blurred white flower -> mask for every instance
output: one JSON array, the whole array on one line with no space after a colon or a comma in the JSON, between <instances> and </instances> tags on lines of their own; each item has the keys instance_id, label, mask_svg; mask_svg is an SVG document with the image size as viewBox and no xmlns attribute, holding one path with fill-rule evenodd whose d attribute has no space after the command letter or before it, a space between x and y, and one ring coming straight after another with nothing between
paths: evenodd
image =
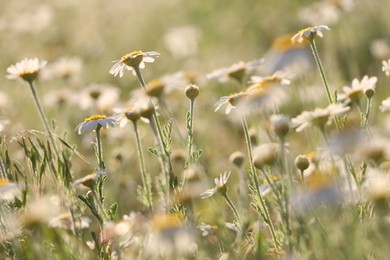
<instances>
[{"instance_id":1,"label":"blurred white flower","mask_svg":"<svg viewBox=\"0 0 390 260\"><path fill-rule=\"evenodd\" d=\"M296 128L296 131L299 132L308 127L314 125L322 128L326 125L331 123L332 117L340 115L350 110L350 107L346 106L342 104L331 104L324 108L317 108L313 111L305 111L296 117L291 120L292 127Z\"/></svg>"},{"instance_id":2,"label":"blurred white flower","mask_svg":"<svg viewBox=\"0 0 390 260\"><path fill-rule=\"evenodd\" d=\"M291 42L291 38L294 34L287 34L279 37L274 40L269 50L265 53L264 58L265 61L261 67L262 72L266 75L269 75L282 70L289 74L296 75L300 75L306 73L312 69L315 65L313 60L311 51L308 42L304 41L300 43L297 42L293 43Z\"/></svg>"},{"instance_id":3,"label":"blurred white flower","mask_svg":"<svg viewBox=\"0 0 390 260\"><path fill-rule=\"evenodd\" d=\"M47 79L58 78L68 80L66 79L76 78L78 77L83 67L83 61L78 57L61 57L52 63L48 65L44 72L43 77Z\"/></svg>"},{"instance_id":4,"label":"blurred white flower","mask_svg":"<svg viewBox=\"0 0 390 260\"><path fill-rule=\"evenodd\" d=\"M163 39L165 46L169 51L171 55L177 58L187 58L195 55L198 51L198 46L201 35L201 31L194 26L188 25L190 26L181 26L169 29L167 33L165 34Z\"/></svg>"},{"instance_id":5,"label":"blurred white flower","mask_svg":"<svg viewBox=\"0 0 390 260\"><path fill-rule=\"evenodd\" d=\"M262 64L263 60L261 59L256 59L258 60L254 60L244 63L246 62L241 61L228 67L219 69L212 72L207 75L207 80L217 81L222 83L226 82L230 79L234 79L241 83L242 83L244 77L247 73L256 69Z\"/></svg>"},{"instance_id":6,"label":"blurred white flower","mask_svg":"<svg viewBox=\"0 0 390 260\"><path fill-rule=\"evenodd\" d=\"M88 133L92 131L96 131L98 127L99 128L107 128L116 126L118 123L116 120L110 117L106 117L105 115L94 115L88 118L87 118L82 122L77 125L75 131L79 134L83 134Z\"/></svg>"},{"instance_id":7,"label":"blurred white flower","mask_svg":"<svg viewBox=\"0 0 390 260\"><path fill-rule=\"evenodd\" d=\"M37 58L30 59L26 58L21 61L7 68L7 79L15 79L20 78L28 82L32 82L33 81L38 77L40 72L42 68L44 68L47 62L46 61L42 61Z\"/></svg>"},{"instance_id":8,"label":"blurred white flower","mask_svg":"<svg viewBox=\"0 0 390 260\"><path fill-rule=\"evenodd\" d=\"M375 39L371 42L370 46L370 50L371 54L377 59L380 60L386 59L390 57L390 49L389 42L385 39Z\"/></svg>"},{"instance_id":9,"label":"blurred white flower","mask_svg":"<svg viewBox=\"0 0 390 260\"><path fill-rule=\"evenodd\" d=\"M93 107L100 112L104 113L112 109L113 105L119 100L120 90L118 87L108 84L91 84L82 90L73 97L70 101L79 106L82 110L86 110Z\"/></svg>"},{"instance_id":10,"label":"blurred white flower","mask_svg":"<svg viewBox=\"0 0 390 260\"><path fill-rule=\"evenodd\" d=\"M387 60L382 61L382 71L387 75L385 76L390 77L390 58L389 60L385 61Z\"/></svg>"},{"instance_id":11,"label":"blurred white flower","mask_svg":"<svg viewBox=\"0 0 390 260\"><path fill-rule=\"evenodd\" d=\"M383 100L380 106L380 110L383 112L387 112L390 111L390 97L388 97L384 100Z\"/></svg>"},{"instance_id":12,"label":"blurred white flower","mask_svg":"<svg viewBox=\"0 0 390 260\"><path fill-rule=\"evenodd\" d=\"M154 62L155 59L152 57L159 57L160 53L153 51L146 52L140 51L134 51L122 56L120 60L112 61L115 63L112 67L109 72L111 74L115 77L119 74L119 77L122 77L125 69L129 71L132 71L133 75L137 75L135 69L142 69L145 67L145 63L150 63Z\"/></svg>"},{"instance_id":13,"label":"blurred white flower","mask_svg":"<svg viewBox=\"0 0 390 260\"><path fill-rule=\"evenodd\" d=\"M19 184L10 182L6 179L2 178L0 178L0 201L10 201L17 197L21 195L21 191L20 186Z\"/></svg>"}]
</instances>

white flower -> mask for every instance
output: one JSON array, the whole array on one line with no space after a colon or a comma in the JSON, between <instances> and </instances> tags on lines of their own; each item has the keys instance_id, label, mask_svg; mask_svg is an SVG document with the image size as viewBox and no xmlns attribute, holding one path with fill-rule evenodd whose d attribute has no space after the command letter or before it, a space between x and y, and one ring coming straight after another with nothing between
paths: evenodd
<instances>
[{"instance_id":1,"label":"white flower","mask_svg":"<svg viewBox=\"0 0 390 260\"><path fill-rule=\"evenodd\" d=\"M207 79L212 81L214 80L222 83L226 82L230 79L235 79L241 82L246 73L253 70L257 68L262 64L263 60L261 59L257 59L252 61L246 62L241 61L226 68L222 68L214 71L207 75Z\"/></svg>"},{"instance_id":2,"label":"white flower","mask_svg":"<svg viewBox=\"0 0 390 260\"><path fill-rule=\"evenodd\" d=\"M105 115L94 115L90 117L85 119L84 121L77 125L76 129L74 130L79 134L83 134L88 133L92 131L96 131L99 128L107 128L116 126L118 123L116 120L110 117L106 117Z\"/></svg>"},{"instance_id":3,"label":"white flower","mask_svg":"<svg viewBox=\"0 0 390 260\"><path fill-rule=\"evenodd\" d=\"M46 78L56 78L69 79L75 77L79 75L82 69L83 65L83 61L78 57L61 57L49 66L48 66L47 70L45 74Z\"/></svg>"},{"instance_id":4,"label":"white flower","mask_svg":"<svg viewBox=\"0 0 390 260\"><path fill-rule=\"evenodd\" d=\"M333 117L344 113L348 111L351 108L342 104L331 104L325 108L317 108L313 111L305 111L296 117L291 120L291 124L296 130L298 132L302 131L303 129L312 125L315 125L321 128L325 126L326 124L330 124Z\"/></svg>"},{"instance_id":5,"label":"white flower","mask_svg":"<svg viewBox=\"0 0 390 260\"><path fill-rule=\"evenodd\" d=\"M143 69L145 66L145 62L150 63L154 62L154 56L159 57L160 53L153 51L146 52L138 51L134 51L132 52L127 54L123 56L119 60L113 61L115 63L110 70L109 73L113 75L114 77L118 75L118 73L121 78L123 75L123 71L125 68L130 71L132 71L133 75L137 75L135 69Z\"/></svg>"},{"instance_id":6,"label":"white flower","mask_svg":"<svg viewBox=\"0 0 390 260\"><path fill-rule=\"evenodd\" d=\"M386 76L389 77L390 77L390 59L386 61L384 61L386 60L382 61L383 66L382 67L382 71L385 72Z\"/></svg>"},{"instance_id":7,"label":"white flower","mask_svg":"<svg viewBox=\"0 0 390 260\"><path fill-rule=\"evenodd\" d=\"M338 97L339 101L343 101L348 103L350 101L357 102L361 99L359 98L364 95L366 90L371 89L375 89L375 85L377 81L377 77L371 77L369 78L366 74L361 81L355 78L352 82L352 86L351 87L347 86L342 87L343 92Z\"/></svg>"},{"instance_id":8,"label":"white flower","mask_svg":"<svg viewBox=\"0 0 390 260\"><path fill-rule=\"evenodd\" d=\"M263 86L270 84L289 85L291 83L289 79L287 79L282 76L282 72L278 71L279 72L276 72L272 75L264 77L258 76L252 76L250 82L250 83L255 84L259 84Z\"/></svg>"},{"instance_id":9,"label":"white flower","mask_svg":"<svg viewBox=\"0 0 390 260\"><path fill-rule=\"evenodd\" d=\"M44 68L47 62L46 61L42 61L37 58L30 59L26 58L25 59L7 68L8 76L7 74L7 79L15 79L20 78L26 81L31 82L35 80L38 76L41 69Z\"/></svg>"},{"instance_id":10,"label":"white flower","mask_svg":"<svg viewBox=\"0 0 390 260\"><path fill-rule=\"evenodd\" d=\"M215 112L219 110L223 105L227 104L226 113L227 114L229 114L231 110L237 106L238 102L239 102L247 96L248 95L244 92L238 92L240 93L235 93L228 96L225 96L221 97L219 101L215 104L214 109L215 107Z\"/></svg>"},{"instance_id":11,"label":"white flower","mask_svg":"<svg viewBox=\"0 0 390 260\"><path fill-rule=\"evenodd\" d=\"M229 179L231 171L228 172L224 172L223 176L221 173L219 178L215 178L214 183L215 181L215 187L211 189L209 189L200 194L201 198L204 199L213 196L215 193L220 192L223 194L226 194L227 188L226 183L227 185L227 180Z\"/></svg>"},{"instance_id":12,"label":"white flower","mask_svg":"<svg viewBox=\"0 0 390 260\"><path fill-rule=\"evenodd\" d=\"M292 37L291 40L293 43L298 42L300 43L306 40L310 42L314 39L315 36L323 37L323 35L322 31L325 30L330 30L330 28L326 25L317 25L319 26L308 27L304 29L301 30Z\"/></svg>"},{"instance_id":13,"label":"white flower","mask_svg":"<svg viewBox=\"0 0 390 260\"><path fill-rule=\"evenodd\" d=\"M383 112L385 112L390 111L390 97L389 97L384 100L382 102L380 106L380 110Z\"/></svg>"},{"instance_id":14,"label":"white flower","mask_svg":"<svg viewBox=\"0 0 390 260\"><path fill-rule=\"evenodd\" d=\"M82 90L76 94L74 98L69 101L73 102L83 110L86 110L92 107L96 108L102 113L104 113L111 109L115 103L119 100L120 94L120 90L118 87L108 84L97 84L93 83Z\"/></svg>"}]
</instances>

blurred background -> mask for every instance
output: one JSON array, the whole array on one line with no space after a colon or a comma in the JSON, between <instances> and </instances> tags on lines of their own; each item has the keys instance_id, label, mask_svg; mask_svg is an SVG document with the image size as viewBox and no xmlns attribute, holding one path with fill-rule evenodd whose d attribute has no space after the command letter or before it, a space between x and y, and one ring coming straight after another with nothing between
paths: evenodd
<instances>
[{"instance_id":1,"label":"blurred background","mask_svg":"<svg viewBox=\"0 0 390 260\"><path fill-rule=\"evenodd\" d=\"M191 82L198 83L201 92L196 104L194 130L196 147L203 149L202 167L211 178L232 167L228 161L229 155L237 150L245 152L245 144L240 126L221 113L214 113L214 105L221 97L237 90L236 82L219 83L206 81L206 75L216 69L229 66L238 62L265 58L276 50L275 39L312 25L327 24L332 30L324 32L324 38L317 41L319 51L332 87L336 89L349 84L353 78L361 78L365 75L384 77L381 71L381 61L390 58L390 45L389 0L336 0L318 1L252 0L196 1L174 0L134 0L122 1L76 0L18 1L0 0L0 47L2 51L0 66L3 77L0 90L0 116L11 121L5 130L6 136L13 136L26 129L43 129L25 83L5 80L6 68L26 57L47 60L49 66L65 58L72 59L70 74L60 77L54 72L43 75L37 85L39 93L50 119L56 122L58 135L64 135L85 155L90 165L76 158L73 166L75 178L81 177L94 170L95 160L92 145L94 135L77 136L73 128L85 118L93 114L112 114L112 109L128 99L133 91L140 88L136 78L127 72L122 79L108 74L113 62L132 50L157 51L162 55L152 64L148 64L143 71L146 82L181 71L191 76ZM128 126L123 129L108 130L104 141L106 165L118 178L110 178L109 185L122 187L109 196L120 198L125 202L129 196L135 197L134 190L139 180L139 172L119 175L115 173L126 173L138 166L132 129ZM185 115L188 110L188 101L183 93L186 83L165 99L175 118L174 130L185 134ZM90 105L82 96L83 90L93 88L116 89L101 101L103 105ZM306 81L296 81L293 86L298 92L313 77L319 82L319 77L315 67L302 73ZM140 130L145 147L153 144L153 137L147 124L143 124ZM302 110L302 106L294 106L294 99L290 99L286 108L281 107L281 112L288 111L290 116L294 116ZM145 151L150 173L158 169L157 160ZM186 140L174 137L173 149L179 151L185 149ZM380 83L377 91L385 95L390 92L386 90L388 83ZM267 123L258 118L259 127ZM323 95L323 105L327 101Z\"/></svg>"}]
</instances>

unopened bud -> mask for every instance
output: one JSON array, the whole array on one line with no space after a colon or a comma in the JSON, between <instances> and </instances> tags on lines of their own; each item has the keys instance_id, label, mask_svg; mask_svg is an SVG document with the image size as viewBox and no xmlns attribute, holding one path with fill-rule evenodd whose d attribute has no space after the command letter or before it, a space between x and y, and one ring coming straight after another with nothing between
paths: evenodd
<instances>
[{"instance_id":1,"label":"unopened bud","mask_svg":"<svg viewBox=\"0 0 390 260\"><path fill-rule=\"evenodd\" d=\"M199 94L199 88L198 86L194 84L191 84L187 86L185 90L185 94L189 99L194 100Z\"/></svg>"}]
</instances>

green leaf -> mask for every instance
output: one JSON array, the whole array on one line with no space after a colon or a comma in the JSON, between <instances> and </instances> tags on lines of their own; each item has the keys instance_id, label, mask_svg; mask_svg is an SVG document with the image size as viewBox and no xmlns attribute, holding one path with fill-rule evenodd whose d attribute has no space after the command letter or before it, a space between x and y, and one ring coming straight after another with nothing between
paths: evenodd
<instances>
[{"instance_id":1,"label":"green leaf","mask_svg":"<svg viewBox=\"0 0 390 260\"><path fill-rule=\"evenodd\" d=\"M157 149L153 147L148 147L147 150L149 152L157 157L159 157Z\"/></svg>"},{"instance_id":2,"label":"green leaf","mask_svg":"<svg viewBox=\"0 0 390 260\"><path fill-rule=\"evenodd\" d=\"M112 222L113 220L114 222L114 219L117 213L118 207L118 203L113 203L108 210L108 214Z\"/></svg>"}]
</instances>

